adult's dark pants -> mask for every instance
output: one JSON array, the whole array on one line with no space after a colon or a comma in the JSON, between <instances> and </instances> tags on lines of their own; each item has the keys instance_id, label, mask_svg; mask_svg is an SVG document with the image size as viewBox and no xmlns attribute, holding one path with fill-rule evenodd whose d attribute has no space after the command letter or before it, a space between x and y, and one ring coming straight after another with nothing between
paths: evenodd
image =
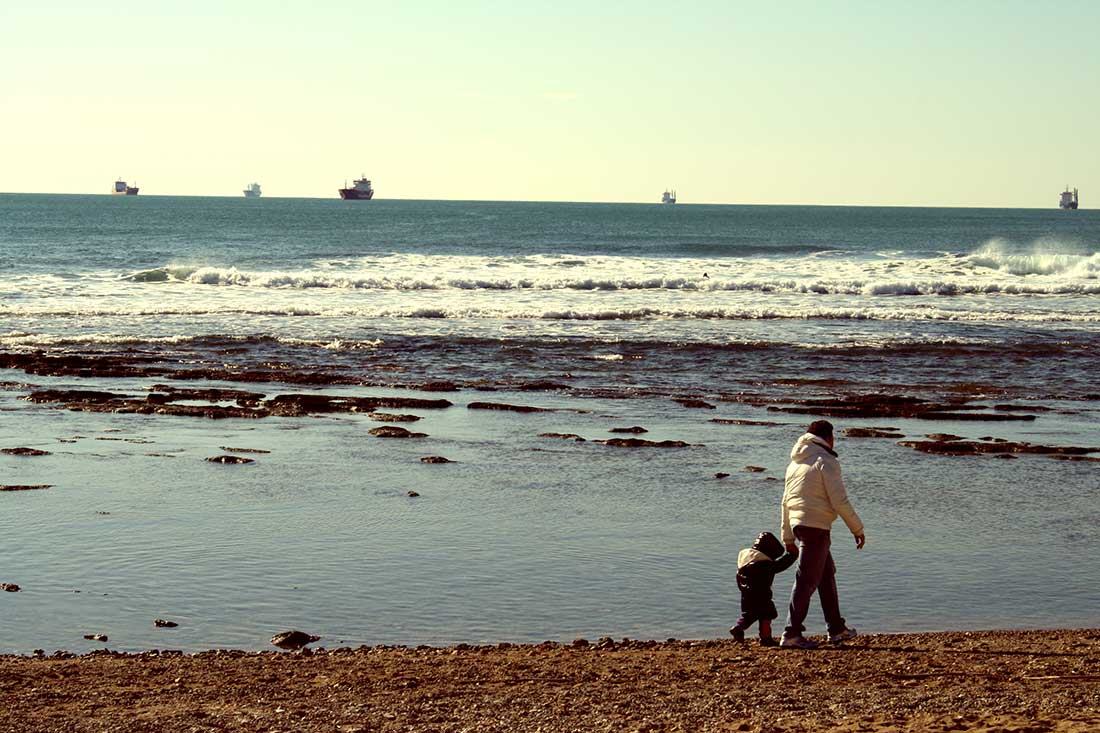
<instances>
[{"instance_id":1,"label":"adult's dark pants","mask_svg":"<svg viewBox=\"0 0 1100 733\"><path fill-rule=\"evenodd\" d=\"M846 627L845 619L840 615L838 596L835 579L835 568L830 549L831 544L830 531L806 526L794 526L793 531L801 546L799 562L791 595L786 624L785 637L801 636L805 629L804 623L812 596L817 592L830 634L841 633Z\"/></svg>"}]
</instances>

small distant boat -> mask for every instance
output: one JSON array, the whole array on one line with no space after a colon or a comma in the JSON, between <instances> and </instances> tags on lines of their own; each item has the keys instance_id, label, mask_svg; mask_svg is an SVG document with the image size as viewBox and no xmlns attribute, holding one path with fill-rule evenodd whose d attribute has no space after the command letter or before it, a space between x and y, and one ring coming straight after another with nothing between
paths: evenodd
<instances>
[{"instance_id":1,"label":"small distant boat","mask_svg":"<svg viewBox=\"0 0 1100 733\"><path fill-rule=\"evenodd\" d=\"M116 195L122 195L135 196L139 194L139 189L137 186L129 187L125 181L118 179L115 183L112 193Z\"/></svg>"},{"instance_id":2,"label":"small distant boat","mask_svg":"<svg viewBox=\"0 0 1100 733\"><path fill-rule=\"evenodd\" d=\"M361 178L354 181L354 187L348 188L346 182L344 188L339 189L339 193L342 199L347 200L369 200L373 198L374 192L370 180L363 175Z\"/></svg>"},{"instance_id":3,"label":"small distant boat","mask_svg":"<svg viewBox=\"0 0 1100 733\"><path fill-rule=\"evenodd\" d=\"M1075 187L1071 192L1067 185L1065 192L1064 190L1061 195L1059 205L1061 209L1078 209L1078 191Z\"/></svg>"},{"instance_id":4,"label":"small distant boat","mask_svg":"<svg viewBox=\"0 0 1100 733\"><path fill-rule=\"evenodd\" d=\"M661 203L664 204L676 204L677 201L676 192L675 190L665 190L662 196Z\"/></svg>"},{"instance_id":5,"label":"small distant boat","mask_svg":"<svg viewBox=\"0 0 1100 733\"><path fill-rule=\"evenodd\" d=\"M262 194L261 187L259 183L254 182L249 184L247 188L243 190L244 196L248 198L259 198Z\"/></svg>"}]
</instances>

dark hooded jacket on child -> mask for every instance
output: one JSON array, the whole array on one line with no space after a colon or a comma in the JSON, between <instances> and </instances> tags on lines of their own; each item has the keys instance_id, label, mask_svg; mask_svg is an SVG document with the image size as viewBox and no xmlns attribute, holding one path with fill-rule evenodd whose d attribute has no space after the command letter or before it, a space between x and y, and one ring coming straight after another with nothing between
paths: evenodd
<instances>
[{"instance_id":1,"label":"dark hooded jacket on child","mask_svg":"<svg viewBox=\"0 0 1100 733\"><path fill-rule=\"evenodd\" d=\"M738 556L737 584L741 594L741 610L744 618L772 620L778 615L772 599L772 585L776 574L789 568L797 559L796 555L789 553L784 554L784 547L774 535L765 531L757 538L752 547L742 550Z\"/></svg>"}]
</instances>

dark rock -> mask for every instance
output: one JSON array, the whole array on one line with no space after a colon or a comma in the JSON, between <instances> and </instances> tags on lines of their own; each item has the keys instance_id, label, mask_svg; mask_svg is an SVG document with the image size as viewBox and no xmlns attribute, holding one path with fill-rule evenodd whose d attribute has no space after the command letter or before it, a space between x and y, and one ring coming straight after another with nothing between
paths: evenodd
<instances>
[{"instance_id":1,"label":"dark rock","mask_svg":"<svg viewBox=\"0 0 1100 733\"><path fill-rule=\"evenodd\" d=\"M358 398L362 402L389 409L443 409L451 407L453 403L445 399L429 399L388 396L383 397L376 397ZM374 410L366 410L369 412Z\"/></svg>"},{"instance_id":2,"label":"dark rock","mask_svg":"<svg viewBox=\"0 0 1100 733\"><path fill-rule=\"evenodd\" d=\"M356 411L359 406L355 398L317 394L285 394L276 396L264 402L264 406L272 415L285 416L298 416L312 414L321 414ZM374 410L374 403L370 403L366 411Z\"/></svg>"},{"instance_id":3,"label":"dark rock","mask_svg":"<svg viewBox=\"0 0 1100 733\"><path fill-rule=\"evenodd\" d=\"M427 437L427 433L411 432L404 428L397 426L383 426L368 430L369 434L381 438L420 438Z\"/></svg>"},{"instance_id":4,"label":"dark rock","mask_svg":"<svg viewBox=\"0 0 1100 733\"><path fill-rule=\"evenodd\" d=\"M353 397L316 394L282 394L262 402L263 394L238 390L206 389L179 389L157 385L161 391L149 394L144 400L112 393L75 390L42 390L32 393L27 399L38 402L62 402L67 409L76 411L125 413L204 417L212 419L231 418L262 418L270 415L285 416L299 416L339 412L374 412L380 407L439 409L451 406L450 401L386 396L378 397ZM235 400L238 406L175 404L181 400L207 400L213 402Z\"/></svg>"},{"instance_id":5,"label":"dark rock","mask_svg":"<svg viewBox=\"0 0 1100 733\"><path fill-rule=\"evenodd\" d=\"M411 385L408 386L409 389L428 392L452 392L459 391L459 387L452 382L446 381L436 381L426 383Z\"/></svg>"},{"instance_id":6,"label":"dark rock","mask_svg":"<svg viewBox=\"0 0 1100 733\"><path fill-rule=\"evenodd\" d=\"M577 442L585 442L586 439L576 434L550 433L543 433L538 435L541 437L563 439L571 439Z\"/></svg>"},{"instance_id":7,"label":"dark rock","mask_svg":"<svg viewBox=\"0 0 1100 733\"><path fill-rule=\"evenodd\" d=\"M419 497L420 495L419 493L413 490L409 490L407 493L408 498L409 497Z\"/></svg>"},{"instance_id":8,"label":"dark rock","mask_svg":"<svg viewBox=\"0 0 1100 733\"><path fill-rule=\"evenodd\" d=\"M481 402L472 402L467 405L467 409L484 410L488 410L511 411L525 413L541 412L546 410L536 407L501 403Z\"/></svg>"},{"instance_id":9,"label":"dark rock","mask_svg":"<svg viewBox=\"0 0 1100 733\"><path fill-rule=\"evenodd\" d=\"M158 618L153 621L154 626L158 628L174 628L178 627L178 623L168 620Z\"/></svg>"},{"instance_id":10,"label":"dark rock","mask_svg":"<svg viewBox=\"0 0 1100 733\"><path fill-rule=\"evenodd\" d=\"M239 407L257 407L266 395L260 393L241 390L210 388L181 388L160 384L156 384L149 388L151 393L145 397L147 401L163 404L183 400L201 400L211 402L236 402Z\"/></svg>"},{"instance_id":11,"label":"dark rock","mask_svg":"<svg viewBox=\"0 0 1100 733\"><path fill-rule=\"evenodd\" d=\"M104 391L47 389L34 391L23 399L37 403L60 402L102 402L126 399L124 395Z\"/></svg>"},{"instance_id":12,"label":"dark rock","mask_svg":"<svg viewBox=\"0 0 1100 733\"><path fill-rule=\"evenodd\" d=\"M733 419L713 418L708 421L716 424L737 425L775 426L780 426L786 423L740 419Z\"/></svg>"},{"instance_id":13,"label":"dark rock","mask_svg":"<svg viewBox=\"0 0 1100 733\"><path fill-rule=\"evenodd\" d=\"M0 591L9 592L19 592L21 589L19 585L12 583L0 583Z\"/></svg>"},{"instance_id":14,"label":"dark rock","mask_svg":"<svg viewBox=\"0 0 1100 733\"><path fill-rule=\"evenodd\" d=\"M657 442L634 438L613 438L611 439L595 441L601 444L618 447L652 447L669 448L690 447L690 444L682 441L675 441L667 440Z\"/></svg>"},{"instance_id":15,"label":"dark rock","mask_svg":"<svg viewBox=\"0 0 1100 733\"><path fill-rule=\"evenodd\" d=\"M379 412L371 412L367 414L370 419L382 422L415 422L421 420L420 416L409 414L399 414Z\"/></svg>"},{"instance_id":16,"label":"dark rock","mask_svg":"<svg viewBox=\"0 0 1100 733\"><path fill-rule=\"evenodd\" d=\"M714 478L718 479L722 479L730 476L730 474L728 473L722 472L718 472L714 474Z\"/></svg>"},{"instance_id":17,"label":"dark rock","mask_svg":"<svg viewBox=\"0 0 1100 733\"><path fill-rule=\"evenodd\" d=\"M1070 461L1091 462L1100 462L1100 457L1093 456L1075 455L1052 454L1048 456L1053 459Z\"/></svg>"},{"instance_id":18,"label":"dark rock","mask_svg":"<svg viewBox=\"0 0 1100 733\"><path fill-rule=\"evenodd\" d=\"M254 459L237 456L227 455L222 455L206 458L205 461L226 464L244 464L253 463Z\"/></svg>"},{"instance_id":19,"label":"dark rock","mask_svg":"<svg viewBox=\"0 0 1100 733\"><path fill-rule=\"evenodd\" d=\"M895 428L865 428L854 427L844 429L844 436L852 438L897 438L904 437L897 432Z\"/></svg>"},{"instance_id":20,"label":"dark rock","mask_svg":"<svg viewBox=\"0 0 1100 733\"><path fill-rule=\"evenodd\" d=\"M430 464L439 464L452 463L453 461L444 457L440 456L428 456L420 458L420 462Z\"/></svg>"},{"instance_id":21,"label":"dark rock","mask_svg":"<svg viewBox=\"0 0 1100 733\"><path fill-rule=\"evenodd\" d=\"M221 446L219 448L224 451L235 453L264 454L271 454L270 450L250 448L244 448Z\"/></svg>"},{"instance_id":22,"label":"dark rock","mask_svg":"<svg viewBox=\"0 0 1100 733\"><path fill-rule=\"evenodd\" d=\"M746 472L758 473L765 472L767 469L763 467L749 465L744 467Z\"/></svg>"},{"instance_id":23,"label":"dark rock","mask_svg":"<svg viewBox=\"0 0 1100 733\"><path fill-rule=\"evenodd\" d=\"M538 381L528 382L517 385L517 389L523 391L543 391L566 390L571 388L567 385L550 381Z\"/></svg>"},{"instance_id":24,"label":"dark rock","mask_svg":"<svg viewBox=\"0 0 1100 733\"><path fill-rule=\"evenodd\" d=\"M1011 454L997 454L993 457L1000 459L1017 459L1018 456ZM1060 456L1051 456L1057 458L1070 458L1072 457Z\"/></svg>"},{"instance_id":25,"label":"dark rock","mask_svg":"<svg viewBox=\"0 0 1100 733\"><path fill-rule=\"evenodd\" d=\"M38 490L52 488L53 485L0 485L0 492L9 491L15 491Z\"/></svg>"},{"instance_id":26,"label":"dark rock","mask_svg":"<svg viewBox=\"0 0 1100 733\"><path fill-rule=\"evenodd\" d=\"M275 634L270 641L273 645L283 649L299 649L313 642L320 640L320 636L311 635L298 630L291 630Z\"/></svg>"},{"instance_id":27,"label":"dark rock","mask_svg":"<svg viewBox=\"0 0 1100 733\"><path fill-rule=\"evenodd\" d=\"M106 642L109 640L107 635L103 634L85 634L83 637L84 639L102 642Z\"/></svg>"},{"instance_id":28,"label":"dark rock","mask_svg":"<svg viewBox=\"0 0 1100 733\"><path fill-rule=\"evenodd\" d=\"M590 644L588 640L583 638L578 638L573 641L571 645L575 648L587 648Z\"/></svg>"},{"instance_id":29,"label":"dark rock","mask_svg":"<svg viewBox=\"0 0 1100 733\"><path fill-rule=\"evenodd\" d=\"M947 455L969 455L1003 453L1073 456L1083 456L1090 453L1100 452L1100 448L1090 448L1066 446L1047 446L1022 442L984 442L961 440L951 441L899 441L898 445L910 447L923 452Z\"/></svg>"},{"instance_id":30,"label":"dark rock","mask_svg":"<svg viewBox=\"0 0 1100 733\"><path fill-rule=\"evenodd\" d=\"M927 434L924 436L930 440L944 442L950 442L963 440L963 437L951 434L944 434L937 433L933 434Z\"/></svg>"},{"instance_id":31,"label":"dark rock","mask_svg":"<svg viewBox=\"0 0 1100 733\"><path fill-rule=\"evenodd\" d=\"M673 400L682 406L689 408L708 409L716 409L716 406L699 399L682 398L678 398Z\"/></svg>"},{"instance_id":32,"label":"dark rock","mask_svg":"<svg viewBox=\"0 0 1100 733\"><path fill-rule=\"evenodd\" d=\"M39 456L50 455L52 454L48 451L26 447L17 447L15 448L8 448L0 449L0 453L4 454L26 456Z\"/></svg>"},{"instance_id":33,"label":"dark rock","mask_svg":"<svg viewBox=\"0 0 1100 733\"><path fill-rule=\"evenodd\" d=\"M186 405L170 404L160 405L152 409L139 403L127 402L116 409L108 410L97 410L121 413L152 414L168 416L193 417L201 417L209 419L225 419L234 418L257 419L266 417L272 413L264 409L257 409L212 405ZM68 409L73 409L70 404Z\"/></svg>"},{"instance_id":34,"label":"dark rock","mask_svg":"<svg viewBox=\"0 0 1100 733\"><path fill-rule=\"evenodd\" d=\"M633 427L617 428L613 428L608 431L611 433L640 434L649 432L648 430L639 426L631 426Z\"/></svg>"},{"instance_id":35,"label":"dark rock","mask_svg":"<svg viewBox=\"0 0 1100 733\"><path fill-rule=\"evenodd\" d=\"M923 399L899 395L849 395L842 398L804 401L794 406L768 406L769 410L789 413L854 418L910 418L934 420L981 421L1027 421L1035 419L1035 415L1009 414L982 412L985 408L979 405L969 405L962 401L941 404L931 403Z\"/></svg>"}]
</instances>

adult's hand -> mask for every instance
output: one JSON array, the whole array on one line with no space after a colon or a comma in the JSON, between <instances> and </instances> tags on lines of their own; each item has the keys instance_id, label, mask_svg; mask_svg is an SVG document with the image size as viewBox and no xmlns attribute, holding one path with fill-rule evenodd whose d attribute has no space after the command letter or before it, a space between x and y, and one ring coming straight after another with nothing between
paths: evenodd
<instances>
[{"instance_id":1,"label":"adult's hand","mask_svg":"<svg viewBox=\"0 0 1100 733\"><path fill-rule=\"evenodd\" d=\"M786 543L785 546L786 551L794 556L798 556L799 552L799 549L796 543Z\"/></svg>"},{"instance_id":2,"label":"adult's hand","mask_svg":"<svg viewBox=\"0 0 1100 733\"><path fill-rule=\"evenodd\" d=\"M865 543L865 535L862 533L855 535L855 539L857 550L863 548Z\"/></svg>"}]
</instances>

